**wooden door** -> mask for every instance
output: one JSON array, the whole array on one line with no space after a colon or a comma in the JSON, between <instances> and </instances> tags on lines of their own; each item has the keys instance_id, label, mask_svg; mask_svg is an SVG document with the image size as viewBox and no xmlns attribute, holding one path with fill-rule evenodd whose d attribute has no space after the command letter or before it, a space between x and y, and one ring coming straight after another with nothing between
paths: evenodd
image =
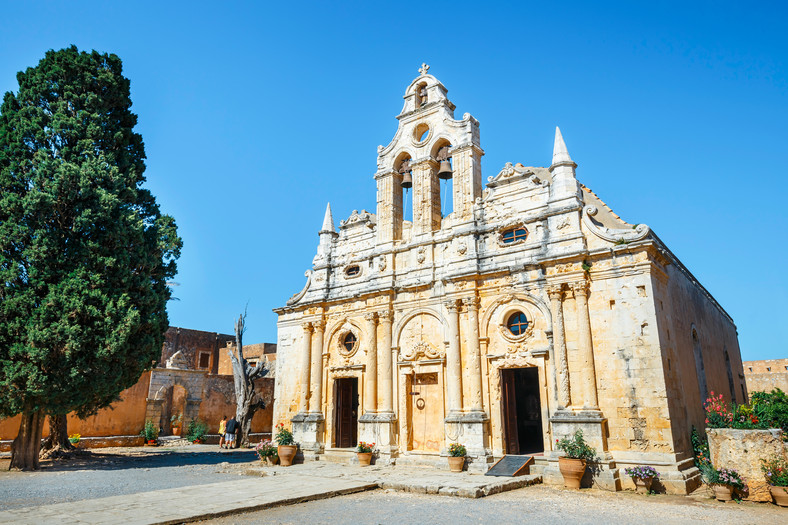
<instances>
[{"instance_id":1,"label":"wooden door","mask_svg":"<svg viewBox=\"0 0 788 525\"><path fill-rule=\"evenodd\" d=\"M517 396L514 369L504 369L500 371L502 396L502 409L505 453L515 455L520 454L517 414Z\"/></svg>"},{"instance_id":2,"label":"wooden door","mask_svg":"<svg viewBox=\"0 0 788 525\"><path fill-rule=\"evenodd\" d=\"M410 410L412 435L411 450L436 452L440 451L444 437L442 393L437 373L426 373L414 374L411 385L410 399L411 405Z\"/></svg>"},{"instance_id":3,"label":"wooden door","mask_svg":"<svg viewBox=\"0 0 788 525\"><path fill-rule=\"evenodd\" d=\"M350 448L357 446L357 425L358 397L357 378L342 378L335 381L334 393L335 427L335 446L339 448Z\"/></svg>"}]
</instances>

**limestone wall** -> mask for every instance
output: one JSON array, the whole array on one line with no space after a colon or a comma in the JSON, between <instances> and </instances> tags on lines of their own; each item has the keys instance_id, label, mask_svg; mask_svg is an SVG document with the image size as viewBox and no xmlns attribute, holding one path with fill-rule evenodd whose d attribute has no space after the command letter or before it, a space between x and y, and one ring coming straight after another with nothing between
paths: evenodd
<instances>
[{"instance_id":1,"label":"limestone wall","mask_svg":"<svg viewBox=\"0 0 788 525\"><path fill-rule=\"evenodd\" d=\"M743 363L745 377L748 391L750 395L756 391L762 391L769 392L777 388L788 393L788 359L777 359L775 360L747 361Z\"/></svg>"},{"instance_id":2,"label":"limestone wall","mask_svg":"<svg viewBox=\"0 0 788 525\"><path fill-rule=\"evenodd\" d=\"M722 394L727 402L743 403L747 401L741 357L735 324L727 314L689 274L676 264L675 260L665 268L667 279L653 279L658 327L671 419L671 425L676 451L690 453L691 449L689 438L692 426L701 429L705 427L705 413L702 405L709 393Z\"/></svg>"},{"instance_id":3,"label":"limestone wall","mask_svg":"<svg viewBox=\"0 0 788 525\"><path fill-rule=\"evenodd\" d=\"M726 429L708 429L707 433L709 444L710 459L716 469L724 468L735 469L741 476L747 487L746 495L751 501L771 502L772 498L761 470L761 459L769 459L775 457L782 457L788 460L788 450L782 439L782 429L756 430Z\"/></svg>"}]
</instances>

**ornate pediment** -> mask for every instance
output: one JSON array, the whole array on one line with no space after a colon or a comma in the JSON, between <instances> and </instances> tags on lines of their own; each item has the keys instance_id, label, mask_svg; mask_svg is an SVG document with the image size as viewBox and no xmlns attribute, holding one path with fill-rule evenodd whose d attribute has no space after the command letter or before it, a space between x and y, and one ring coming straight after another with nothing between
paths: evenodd
<instances>
[{"instance_id":1,"label":"ornate pediment","mask_svg":"<svg viewBox=\"0 0 788 525\"><path fill-rule=\"evenodd\" d=\"M507 162L501 171L495 177L488 177L488 182L487 186L491 188L521 180L530 180L536 185L542 185L542 180L533 173L535 172L521 165L514 165L510 162Z\"/></svg>"},{"instance_id":2,"label":"ornate pediment","mask_svg":"<svg viewBox=\"0 0 788 525\"><path fill-rule=\"evenodd\" d=\"M375 224L374 215L364 210L359 211L357 210L353 210L349 218L340 222L340 228L343 229L358 225L365 225L371 229Z\"/></svg>"},{"instance_id":3,"label":"ornate pediment","mask_svg":"<svg viewBox=\"0 0 788 525\"><path fill-rule=\"evenodd\" d=\"M637 224L630 228L609 228L605 227L592 218L598 213L598 207L591 205L586 205L583 210L583 222L589 230L599 237L607 241L618 244L624 244L640 240L646 237L650 232L650 228L644 224Z\"/></svg>"},{"instance_id":4,"label":"ornate pediment","mask_svg":"<svg viewBox=\"0 0 788 525\"><path fill-rule=\"evenodd\" d=\"M403 360L414 361L421 358L432 359L437 359L443 357L444 355L443 351L427 342L423 341L420 341L411 346L401 349L400 353Z\"/></svg>"}]
</instances>

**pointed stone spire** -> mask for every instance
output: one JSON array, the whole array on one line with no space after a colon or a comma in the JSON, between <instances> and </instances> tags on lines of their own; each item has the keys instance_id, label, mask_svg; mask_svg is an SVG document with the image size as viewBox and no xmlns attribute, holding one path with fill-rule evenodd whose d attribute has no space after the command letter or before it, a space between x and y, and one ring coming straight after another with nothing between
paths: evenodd
<instances>
[{"instance_id":1,"label":"pointed stone spire","mask_svg":"<svg viewBox=\"0 0 788 525\"><path fill-rule=\"evenodd\" d=\"M559 127L556 126L552 166L556 166L562 164L575 164L570 157L563 138Z\"/></svg>"},{"instance_id":2,"label":"pointed stone spire","mask_svg":"<svg viewBox=\"0 0 788 525\"><path fill-rule=\"evenodd\" d=\"M320 233L330 232L331 233L335 233L335 229L331 210L330 201L327 206L323 223Z\"/></svg>"}]
</instances>

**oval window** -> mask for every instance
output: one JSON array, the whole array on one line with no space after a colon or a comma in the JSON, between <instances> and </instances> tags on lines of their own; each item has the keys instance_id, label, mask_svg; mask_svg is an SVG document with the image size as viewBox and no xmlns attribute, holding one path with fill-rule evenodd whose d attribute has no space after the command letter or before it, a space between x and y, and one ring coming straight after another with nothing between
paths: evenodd
<instances>
[{"instance_id":1,"label":"oval window","mask_svg":"<svg viewBox=\"0 0 788 525\"><path fill-rule=\"evenodd\" d=\"M358 265L353 265L348 267L345 271L346 276L351 277L356 276L360 274L360 266Z\"/></svg>"},{"instance_id":2,"label":"oval window","mask_svg":"<svg viewBox=\"0 0 788 525\"><path fill-rule=\"evenodd\" d=\"M508 318L507 323L507 327L513 335L521 335L525 333L529 324L527 319L524 313L520 312L515 312Z\"/></svg>"},{"instance_id":3,"label":"oval window","mask_svg":"<svg viewBox=\"0 0 788 525\"><path fill-rule=\"evenodd\" d=\"M345 336L343 341L343 345L348 352L352 352L356 344L357 340L356 336L351 332Z\"/></svg>"},{"instance_id":4,"label":"oval window","mask_svg":"<svg viewBox=\"0 0 788 525\"><path fill-rule=\"evenodd\" d=\"M520 240L525 240L527 237L527 231L523 228L517 228L504 231L501 238L503 243L508 244L513 243Z\"/></svg>"}]
</instances>

